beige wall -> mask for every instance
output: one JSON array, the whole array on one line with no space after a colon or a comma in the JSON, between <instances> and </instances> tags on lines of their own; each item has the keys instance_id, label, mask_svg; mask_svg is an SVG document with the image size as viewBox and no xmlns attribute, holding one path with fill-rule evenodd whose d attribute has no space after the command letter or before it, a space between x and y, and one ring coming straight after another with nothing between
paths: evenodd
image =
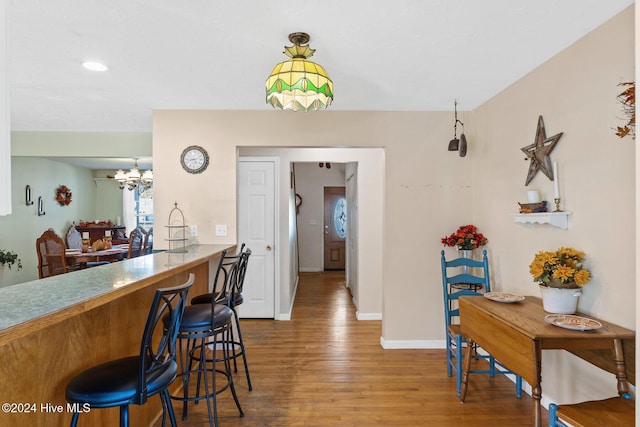
<instances>
[{"instance_id":1,"label":"beige wall","mask_svg":"<svg viewBox=\"0 0 640 427\"><path fill-rule=\"evenodd\" d=\"M539 294L528 273L528 266L537 251L569 246L585 251L593 278L585 288L579 302L579 310L630 328L635 329L636 293L635 262L635 140L617 138L612 129L622 122L620 104L616 101L617 83L634 79L634 15L633 7L613 19L537 69L472 113L475 173L474 209L476 220L490 238L489 251L495 288L523 294ZM539 189L544 200L553 201L553 183L540 171L528 187L524 186L528 165L519 149L534 141L538 114L543 116L548 136L565 132L550 156L558 165L561 208L572 212L567 230L539 224L515 224L510 214L517 211L517 201L526 202L526 190ZM590 374L594 369L577 362L564 352L544 352L543 377L545 394L562 403L575 396L584 397L595 388L603 396L616 394L612 375L606 375L602 386Z\"/></svg>"},{"instance_id":2,"label":"beige wall","mask_svg":"<svg viewBox=\"0 0 640 427\"><path fill-rule=\"evenodd\" d=\"M221 243L225 240L213 236L214 223L227 223L231 234L226 240L233 243L235 234L235 173L236 147L384 147L384 166L372 169L358 167L359 196L364 198L363 189L374 188L370 204L378 203L380 207L369 210L360 203L364 219L360 221L360 248L374 253L359 256L360 311L373 315L380 307L385 318L383 335L387 341L421 346L430 345L427 340L443 340L440 274L438 256L441 236L459 224L472 221L471 198L471 157L461 158L445 149L452 136L452 113L436 112L345 112L325 111L315 114L299 114L276 111L237 112L233 111L155 111L154 116L154 170L156 174L154 206L156 225L166 224L168 210L175 199L184 208L188 224L199 224L199 242ZM212 157L209 169L199 176L175 171L180 154L185 147L192 144L203 145ZM363 285L371 281L389 284L379 293L365 294ZM382 241L380 251L362 241L367 238ZM367 227L366 220L372 221L376 214L385 222ZM287 277L287 257L282 256L281 275ZM380 178L384 184L381 190L375 184ZM282 303L281 310L285 314L290 308ZM328 160L326 154L314 160ZM362 303L368 298L374 299L368 304ZM363 174L372 176L362 180ZM331 161L354 161L347 159Z\"/></svg>"},{"instance_id":3,"label":"beige wall","mask_svg":"<svg viewBox=\"0 0 640 427\"><path fill-rule=\"evenodd\" d=\"M360 258L361 271L379 271L382 279L382 343L387 347L439 347L444 337L439 259L440 238L464 223L476 223L488 237L494 288L530 295L540 294L528 273L528 266L535 251L569 245L585 251L594 277L581 301L580 310L632 328L635 322L634 213L634 142L615 138L612 128L619 123L620 110L615 98L618 82L633 79L633 12L631 8L569 48L473 112L459 114L466 125L470 147L465 159L445 149L452 136L453 116L447 112L350 112L328 111L306 114L272 111L154 111L154 153L156 226L165 223L174 200L184 209L188 224L200 225L199 241L206 243L234 242L236 218L235 170L237 147L380 147L384 149L383 188L379 193L383 221L379 230L383 251ZM539 174L528 187L523 186L528 167L520 148L533 142L538 114L544 117L549 135L565 132L551 158L558 161L563 209L572 211L568 231L545 225L516 225L511 214L517 213L517 202L525 200L527 189L537 187L548 200L553 189L551 182ZM593 370L552 351L545 353L545 392L556 401L588 394L600 380ZM208 171L196 176L183 173L177 164L181 151L190 144L203 145L213 157ZM213 225L221 223L229 224L229 238L214 238ZM596 387L602 394L611 394L609 377L606 387ZM283 255L281 270L286 278L289 264ZM358 177L360 190L370 184ZM360 275L360 284L368 281Z\"/></svg>"}]
</instances>

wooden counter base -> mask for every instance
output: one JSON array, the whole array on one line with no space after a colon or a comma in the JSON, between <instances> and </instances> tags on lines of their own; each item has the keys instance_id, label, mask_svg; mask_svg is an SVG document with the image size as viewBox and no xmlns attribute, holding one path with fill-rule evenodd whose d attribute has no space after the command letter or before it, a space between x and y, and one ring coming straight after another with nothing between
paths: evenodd
<instances>
[{"instance_id":1,"label":"wooden counter base","mask_svg":"<svg viewBox=\"0 0 640 427\"><path fill-rule=\"evenodd\" d=\"M209 259L204 259L145 282L145 286L105 303L70 316L51 316L52 325L36 328L25 334L21 333L0 342L0 396L1 403L15 403L16 413L0 412L0 425L45 427L56 426L68 426L71 418L65 398L65 387L70 378L84 369L109 360L138 353L145 322L155 289L177 285L185 282L190 272L195 273L195 282L189 294L197 295L208 291L209 271ZM162 410L159 397L154 395L144 406L130 405L130 422L132 426L150 426L160 415ZM87 426L116 426L119 422L119 408L93 410L80 416L79 424ZM42 325L43 318L36 320Z\"/></svg>"}]
</instances>

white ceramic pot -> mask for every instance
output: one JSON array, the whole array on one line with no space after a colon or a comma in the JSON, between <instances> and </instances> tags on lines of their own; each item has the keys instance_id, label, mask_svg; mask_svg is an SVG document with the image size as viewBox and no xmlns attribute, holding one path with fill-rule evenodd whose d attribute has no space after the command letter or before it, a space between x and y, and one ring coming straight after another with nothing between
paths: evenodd
<instances>
[{"instance_id":1,"label":"white ceramic pot","mask_svg":"<svg viewBox=\"0 0 640 427\"><path fill-rule=\"evenodd\" d=\"M576 289L556 288L540 285L540 289L543 302L543 307L546 312L557 314L572 314L576 312L577 308L578 300L581 294L581 289Z\"/></svg>"}]
</instances>

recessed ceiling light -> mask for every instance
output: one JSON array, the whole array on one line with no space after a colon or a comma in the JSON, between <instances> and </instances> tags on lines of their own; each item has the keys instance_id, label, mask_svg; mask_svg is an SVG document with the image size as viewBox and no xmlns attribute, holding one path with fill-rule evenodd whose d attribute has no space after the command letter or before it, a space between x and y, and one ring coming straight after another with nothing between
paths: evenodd
<instances>
[{"instance_id":1,"label":"recessed ceiling light","mask_svg":"<svg viewBox=\"0 0 640 427\"><path fill-rule=\"evenodd\" d=\"M107 66L101 63L88 61L83 63L83 67L89 70L94 71L104 71L109 70Z\"/></svg>"}]
</instances>

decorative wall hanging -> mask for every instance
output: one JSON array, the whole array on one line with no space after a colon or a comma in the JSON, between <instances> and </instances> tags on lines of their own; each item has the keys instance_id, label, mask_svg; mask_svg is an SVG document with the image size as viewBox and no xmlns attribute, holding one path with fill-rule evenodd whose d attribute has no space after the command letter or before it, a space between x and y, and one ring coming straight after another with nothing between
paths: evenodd
<instances>
[{"instance_id":1,"label":"decorative wall hanging","mask_svg":"<svg viewBox=\"0 0 640 427\"><path fill-rule=\"evenodd\" d=\"M266 81L266 102L273 106L284 110L303 111L312 111L327 107L333 101L333 84L327 73L322 66L307 60L316 52L307 45L311 37L303 32L297 32L289 35L289 39L295 46L286 47L283 53L291 58L290 60L277 64Z\"/></svg>"},{"instance_id":2,"label":"decorative wall hanging","mask_svg":"<svg viewBox=\"0 0 640 427\"><path fill-rule=\"evenodd\" d=\"M37 214L38 216L42 216L46 214L46 213L44 210L44 202L41 196L39 196L38 199L37 210Z\"/></svg>"},{"instance_id":3,"label":"decorative wall hanging","mask_svg":"<svg viewBox=\"0 0 640 427\"><path fill-rule=\"evenodd\" d=\"M299 209L302 203L302 197L298 194L296 192L295 197L295 203L296 211L297 215L299 213Z\"/></svg>"},{"instance_id":4,"label":"decorative wall hanging","mask_svg":"<svg viewBox=\"0 0 640 427\"><path fill-rule=\"evenodd\" d=\"M34 202L32 201L31 196L31 190L30 185L26 185L25 190L25 200L26 206L34 205L33 204Z\"/></svg>"},{"instance_id":5,"label":"decorative wall hanging","mask_svg":"<svg viewBox=\"0 0 640 427\"><path fill-rule=\"evenodd\" d=\"M70 189L65 185L60 185L56 190L56 201L62 206L68 206L72 201L72 193Z\"/></svg>"},{"instance_id":6,"label":"decorative wall hanging","mask_svg":"<svg viewBox=\"0 0 640 427\"><path fill-rule=\"evenodd\" d=\"M623 111L627 120L625 124L616 128L616 135L621 138L623 138L629 135L635 140L635 82L624 82L617 85L625 87L625 88L617 97L623 107Z\"/></svg>"},{"instance_id":7,"label":"decorative wall hanging","mask_svg":"<svg viewBox=\"0 0 640 427\"><path fill-rule=\"evenodd\" d=\"M465 157L467 150L467 143L466 138L464 134L464 125L457 117L457 99L454 103L455 120L454 125L454 138L449 143L448 147L448 151L458 151L460 157ZM463 129L459 139L457 137L457 124L459 123L462 125Z\"/></svg>"},{"instance_id":8,"label":"decorative wall hanging","mask_svg":"<svg viewBox=\"0 0 640 427\"><path fill-rule=\"evenodd\" d=\"M547 138L544 124L543 117L539 115L535 139L533 144L526 146L520 149L526 154L525 160L530 160L530 165L526 179L525 186L529 184L540 169L550 180L554 181L554 176L550 154L555 147L563 133L562 132Z\"/></svg>"}]
</instances>

